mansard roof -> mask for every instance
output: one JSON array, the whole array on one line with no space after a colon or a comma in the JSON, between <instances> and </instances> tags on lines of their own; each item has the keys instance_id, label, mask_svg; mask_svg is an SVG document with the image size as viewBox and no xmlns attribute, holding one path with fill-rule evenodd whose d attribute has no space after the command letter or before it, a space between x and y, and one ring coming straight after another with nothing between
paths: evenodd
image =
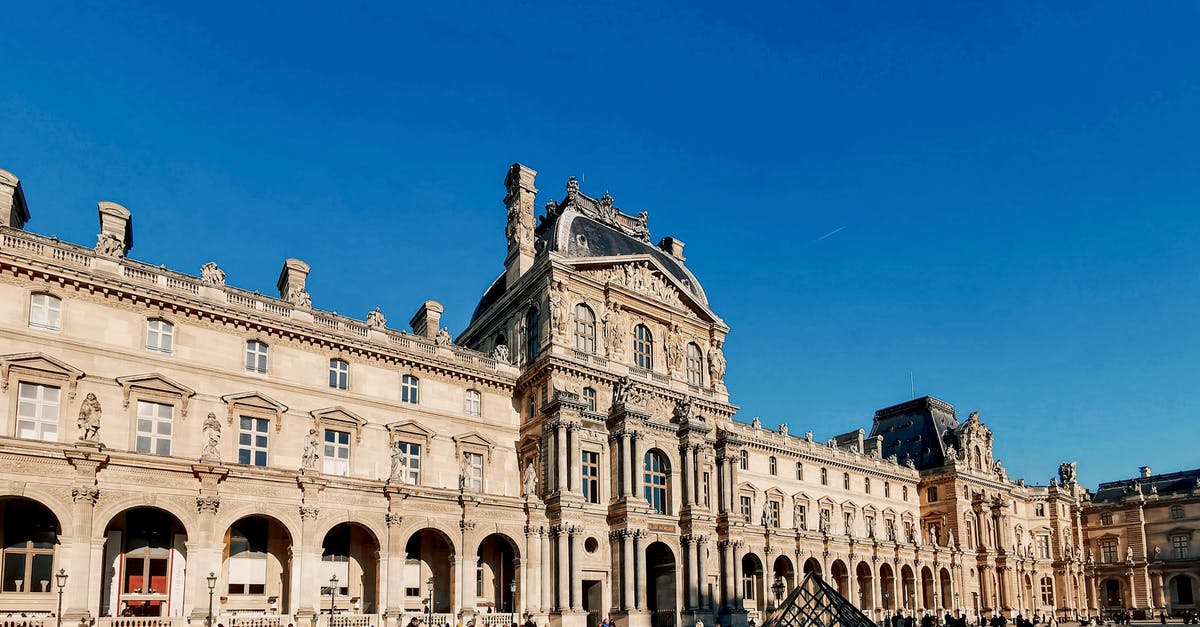
<instances>
[{"instance_id":1,"label":"mansard roof","mask_svg":"<svg viewBox=\"0 0 1200 627\"><path fill-rule=\"evenodd\" d=\"M901 461L910 460L918 470L942 466L946 460L946 445L954 440L954 433L959 424L953 406L931 396L927 396L876 411L870 437L883 436L883 457L894 455Z\"/></svg>"},{"instance_id":2,"label":"mansard roof","mask_svg":"<svg viewBox=\"0 0 1200 627\"><path fill-rule=\"evenodd\" d=\"M1200 468L1177 472L1101 483L1092 500L1092 503L1118 502L1130 495L1140 492L1144 495L1156 494L1161 497L1189 495L1200 489Z\"/></svg>"}]
</instances>

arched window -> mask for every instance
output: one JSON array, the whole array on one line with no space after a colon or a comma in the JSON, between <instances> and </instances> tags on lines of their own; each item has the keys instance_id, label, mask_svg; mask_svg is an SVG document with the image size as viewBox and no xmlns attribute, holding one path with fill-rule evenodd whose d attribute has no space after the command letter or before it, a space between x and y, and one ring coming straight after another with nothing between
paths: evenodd
<instances>
[{"instance_id":1,"label":"arched window","mask_svg":"<svg viewBox=\"0 0 1200 627\"><path fill-rule=\"evenodd\" d=\"M33 327L51 330L61 330L61 299L51 294L43 293L36 293L31 296L29 315L29 325Z\"/></svg>"},{"instance_id":2,"label":"arched window","mask_svg":"<svg viewBox=\"0 0 1200 627\"><path fill-rule=\"evenodd\" d=\"M871 493L871 481L869 477L864 477L864 491L867 495Z\"/></svg>"},{"instance_id":3,"label":"arched window","mask_svg":"<svg viewBox=\"0 0 1200 627\"><path fill-rule=\"evenodd\" d=\"M820 475L821 485L827 485L827 481L828 477L826 468L821 468Z\"/></svg>"},{"instance_id":4,"label":"arched window","mask_svg":"<svg viewBox=\"0 0 1200 627\"><path fill-rule=\"evenodd\" d=\"M796 480L804 480L803 466L802 462L796 462Z\"/></svg>"},{"instance_id":5,"label":"arched window","mask_svg":"<svg viewBox=\"0 0 1200 627\"><path fill-rule=\"evenodd\" d=\"M595 315L591 308L582 303L575 306L575 318L574 329L576 350L591 354L596 354L596 334Z\"/></svg>"},{"instance_id":6,"label":"arched window","mask_svg":"<svg viewBox=\"0 0 1200 627\"><path fill-rule=\"evenodd\" d=\"M696 343L689 343L687 347L686 362L686 366L687 380L689 384L697 386L703 385L703 357L701 349Z\"/></svg>"},{"instance_id":7,"label":"arched window","mask_svg":"<svg viewBox=\"0 0 1200 627\"><path fill-rule=\"evenodd\" d=\"M886 498L890 498L890 483L886 481L885 480L883 488L884 492L884 497Z\"/></svg>"},{"instance_id":8,"label":"arched window","mask_svg":"<svg viewBox=\"0 0 1200 627\"><path fill-rule=\"evenodd\" d=\"M777 461L775 456L769 456L769 471L771 475L777 475Z\"/></svg>"},{"instance_id":9,"label":"arched window","mask_svg":"<svg viewBox=\"0 0 1200 627\"><path fill-rule=\"evenodd\" d=\"M982 458L980 448L977 446L975 446L973 452L973 456L972 460L974 469L977 470L981 470L982 466Z\"/></svg>"},{"instance_id":10,"label":"arched window","mask_svg":"<svg viewBox=\"0 0 1200 627\"><path fill-rule=\"evenodd\" d=\"M411 375L402 375L402 384L401 388L402 396L402 401L407 403L416 404L419 402L419 379Z\"/></svg>"},{"instance_id":11,"label":"arched window","mask_svg":"<svg viewBox=\"0 0 1200 627\"><path fill-rule=\"evenodd\" d=\"M0 505L4 520L3 529L3 592L51 593L54 585L53 570L55 548L58 543L58 522L48 509L38 503L22 499L11 499Z\"/></svg>"},{"instance_id":12,"label":"arched window","mask_svg":"<svg viewBox=\"0 0 1200 627\"><path fill-rule=\"evenodd\" d=\"M748 451L742 450L740 453L740 466L742 470L748 470L748 462L749 458Z\"/></svg>"},{"instance_id":13,"label":"arched window","mask_svg":"<svg viewBox=\"0 0 1200 627\"><path fill-rule=\"evenodd\" d=\"M245 362L247 371L265 374L268 368L268 344L257 340L248 340L246 344Z\"/></svg>"},{"instance_id":14,"label":"arched window","mask_svg":"<svg viewBox=\"0 0 1200 627\"><path fill-rule=\"evenodd\" d=\"M540 350L539 343L539 313L537 307L530 307L525 316L524 323L525 357L527 362L533 361L537 356Z\"/></svg>"},{"instance_id":15,"label":"arched window","mask_svg":"<svg viewBox=\"0 0 1200 627\"><path fill-rule=\"evenodd\" d=\"M633 353L635 366L647 370L653 370L653 338L649 328L644 325L640 324L634 328Z\"/></svg>"},{"instance_id":16,"label":"arched window","mask_svg":"<svg viewBox=\"0 0 1200 627\"><path fill-rule=\"evenodd\" d=\"M329 387L342 390L348 390L348 374L349 366L348 362L335 358L329 360Z\"/></svg>"},{"instance_id":17,"label":"arched window","mask_svg":"<svg viewBox=\"0 0 1200 627\"><path fill-rule=\"evenodd\" d=\"M659 514L669 514L669 505L667 488L668 484L669 466L665 456L657 450L651 450L646 453L644 459L644 495L651 508Z\"/></svg>"},{"instance_id":18,"label":"arched window","mask_svg":"<svg viewBox=\"0 0 1200 627\"><path fill-rule=\"evenodd\" d=\"M850 489L850 477L849 473L843 473L843 489L848 490Z\"/></svg>"},{"instance_id":19,"label":"arched window","mask_svg":"<svg viewBox=\"0 0 1200 627\"><path fill-rule=\"evenodd\" d=\"M146 346L147 350L171 354L173 350L173 324L165 320L159 319L151 319L147 321Z\"/></svg>"}]
</instances>

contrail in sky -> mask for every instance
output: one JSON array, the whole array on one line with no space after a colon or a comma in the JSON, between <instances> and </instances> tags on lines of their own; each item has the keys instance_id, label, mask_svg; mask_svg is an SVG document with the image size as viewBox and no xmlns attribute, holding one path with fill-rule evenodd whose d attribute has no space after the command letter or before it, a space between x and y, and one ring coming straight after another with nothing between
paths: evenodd
<instances>
[{"instance_id":1,"label":"contrail in sky","mask_svg":"<svg viewBox=\"0 0 1200 627\"><path fill-rule=\"evenodd\" d=\"M816 240L817 242L822 241L838 233L846 228L845 226L842 226L820 237Z\"/></svg>"}]
</instances>

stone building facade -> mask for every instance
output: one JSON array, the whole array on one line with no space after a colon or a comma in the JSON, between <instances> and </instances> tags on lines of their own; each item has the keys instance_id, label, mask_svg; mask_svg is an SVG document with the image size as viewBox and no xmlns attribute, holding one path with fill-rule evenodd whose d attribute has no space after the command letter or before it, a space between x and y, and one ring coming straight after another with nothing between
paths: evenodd
<instances>
[{"instance_id":1,"label":"stone building facade","mask_svg":"<svg viewBox=\"0 0 1200 627\"><path fill-rule=\"evenodd\" d=\"M101 202L96 246L79 246L24 230L30 215L18 178L0 170L0 522L4 557L0 565L0 611L46 616L59 610L66 619L129 626L203 624L211 614L226 625L393 627L418 614L437 624L504 624L527 612L540 624L583 626L609 614L621 625L743 624L760 617L808 571L817 570L869 614L929 612L1086 614L1098 609L1093 569L1084 558L1088 498L1070 463L1045 487L1010 480L992 454L992 432L973 415L961 423L950 405L928 397L878 411L872 427L822 441L733 419L722 347L729 331L685 262L683 241L668 236L651 245L647 214L627 215L608 196L589 198L571 179L561 200L547 202L538 221L534 171L515 163L505 177L505 265L457 339L441 323L442 305L426 300L401 331L377 308L359 320L318 309L305 283L312 268L296 258L284 261L274 297L231 286L215 261L193 276L132 259L132 215L124 206Z\"/></svg>"}]
</instances>

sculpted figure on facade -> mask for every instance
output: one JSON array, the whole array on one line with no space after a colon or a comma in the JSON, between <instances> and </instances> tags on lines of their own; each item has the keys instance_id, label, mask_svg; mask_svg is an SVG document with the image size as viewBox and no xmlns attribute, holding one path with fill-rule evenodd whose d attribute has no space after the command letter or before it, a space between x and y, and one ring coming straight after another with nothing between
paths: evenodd
<instances>
[{"instance_id":1,"label":"sculpted figure on facade","mask_svg":"<svg viewBox=\"0 0 1200 627\"><path fill-rule=\"evenodd\" d=\"M319 447L318 432L316 428L310 428L306 437L302 453L301 466L302 470L316 470L319 459Z\"/></svg>"},{"instance_id":2,"label":"sculpted figure on facade","mask_svg":"<svg viewBox=\"0 0 1200 627\"><path fill-rule=\"evenodd\" d=\"M202 426L202 430L204 441L201 459L220 460L219 448L222 432L222 427L220 422L214 413L210 412L207 416Z\"/></svg>"},{"instance_id":3,"label":"sculpted figure on facade","mask_svg":"<svg viewBox=\"0 0 1200 627\"><path fill-rule=\"evenodd\" d=\"M379 307L376 307L375 309L367 313L366 320L367 325L371 328L382 329L386 327L387 320Z\"/></svg>"},{"instance_id":4,"label":"sculpted figure on facade","mask_svg":"<svg viewBox=\"0 0 1200 627\"><path fill-rule=\"evenodd\" d=\"M694 416L693 407L691 397L685 397L676 402L673 413L673 421L679 423L686 423L692 420Z\"/></svg>"},{"instance_id":5,"label":"sculpted figure on facade","mask_svg":"<svg viewBox=\"0 0 1200 627\"><path fill-rule=\"evenodd\" d=\"M726 361L722 349L723 343L719 340L713 340L709 354L709 372L712 382L716 385L723 386L723 379L726 369Z\"/></svg>"},{"instance_id":6,"label":"sculpted figure on facade","mask_svg":"<svg viewBox=\"0 0 1200 627\"><path fill-rule=\"evenodd\" d=\"M630 404L633 405L642 405L645 401L644 397L640 392L632 381L626 376L622 376L617 381L614 388L613 397L613 406Z\"/></svg>"},{"instance_id":7,"label":"sculpted figure on facade","mask_svg":"<svg viewBox=\"0 0 1200 627\"><path fill-rule=\"evenodd\" d=\"M568 304L567 304L569 293L564 282L557 280L549 290L548 298L551 317L551 325L552 333L557 336L565 336L569 329Z\"/></svg>"},{"instance_id":8,"label":"sculpted figure on facade","mask_svg":"<svg viewBox=\"0 0 1200 627\"><path fill-rule=\"evenodd\" d=\"M794 528L798 530L805 530L803 513L804 505L795 502L793 510L793 520Z\"/></svg>"},{"instance_id":9,"label":"sculpted figure on facade","mask_svg":"<svg viewBox=\"0 0 1200 627\"><path fill-rule=\"evenodd\" d=\"M80 410L77 421L77 425L80 431L79 440L89 442L95 442L97 439L102 417L102 408L96 396L92 393L88 393L81 404Z\"/></svg>"},{"instance_id":10,"label":"sculpted figure on facade","mask_svg":"<svg viewBox=\"0 0 1200 627\"><path fill-rule=\"evenodd\" d=\"M1065 462L1060 464L1058 473L1062 483L1065 486L1069 486L1076 483L1076 470L1077 466L1076 462Z\"/></svg>"},{"instance_id":11,"label":"sculpted figure on facade","mask_svg":"<svg viewBox=\"0 0 1200 627\"><path fill-rule=\"evenodd\" d=\"M605 316L605 329L607 353L609 357L613 357L624 354L625 338L628 327L628 317L622 310L620 304L614 302L607 309Z\"/></svg>"},{"instance_id":12,"label":"sculpted figure on facade","mask_svg":"<svg viewBox=\"0 0 1200 627\"><path fill-rule=\"evenodd\" d=\"M500 362L506 363L510 363L510 354L508 346L505 344L497 344L493 350L492 354L492 358Z\"/></svg>"},{"instance_id":13,"label":"sculpted figure on facade","mask_svg":"<svg viewBox=\"0 0 1200 627\"><path fill-rule=\"evenodd\" d=\"M94 250L99 254L106 257L123 258L126 252L124 242L117 235L107 232L102 232L97 235L97 243Z\"/></svg>"},{"instance_id":14,"label":"sculpted figure on facade","mask_svg":"<svg viewBox=\"0 0 1200 627\"><path fill-rule=\"evenodd\" d=\"M675 324L669 330L666 337L665 344L668 372L671 373L681 372L683 368L683 364L685 348L685 341L679 325Z\"/></svg>"},{"instance_id":15,"label":"sculpted figure on facade","mask_svg":"<svg viewBox=\"0 0 1200 627\"><path fill-rule=\"evenodd\" d=\"M536 466L534 457L530 457L527 461L523 475L523 492L526 497L537 497L537 477Z\"/></svg>"},{"instance_id":16,"label":"sculpted figure on facade","mask_svg":"<svg viewBox=\"0 0 1200 627\"><path fill-rule=\"evenodd\" d=\"M449 346L452 342L452 337L447 327L442 327L435 337L435 344L439 346Z\"/></svg>"},{"instance_id":17,"label":"sculpted figure on facade","mask_svg":"<svg viewBox=\"0 0 1200 627\"><path fill-rule=\"evenodd\" d=\"M393 444L390 451L390 464L389 481L396 482L401 482L403 479L403 472L405 468L404 457L399 447Z\"/></svg>"},{"instance_id":18,"label":"sculpted figure on facade","mask_svg":"<svg viewBox=\"0 0 1200 627\"><path fill-rule=\"evenodd\" d=\"M201 268L201 281L207 285L222 286L226 284L226 275L224 271L220 269L216 262L211 261L204 264Z\"/></svg>"},{"instance_id":19,"label":"sculpted figure on facade","mask_svg":"<svg viewBox=\"0 0 1200 627\"><path fill-rule=\"evenodd\" d=\"M307 290L297 286L292 286L286 296L285 301L296 307L307 309L311 309L312 305L311 297Z\"/></svg>"}]
</instances>

